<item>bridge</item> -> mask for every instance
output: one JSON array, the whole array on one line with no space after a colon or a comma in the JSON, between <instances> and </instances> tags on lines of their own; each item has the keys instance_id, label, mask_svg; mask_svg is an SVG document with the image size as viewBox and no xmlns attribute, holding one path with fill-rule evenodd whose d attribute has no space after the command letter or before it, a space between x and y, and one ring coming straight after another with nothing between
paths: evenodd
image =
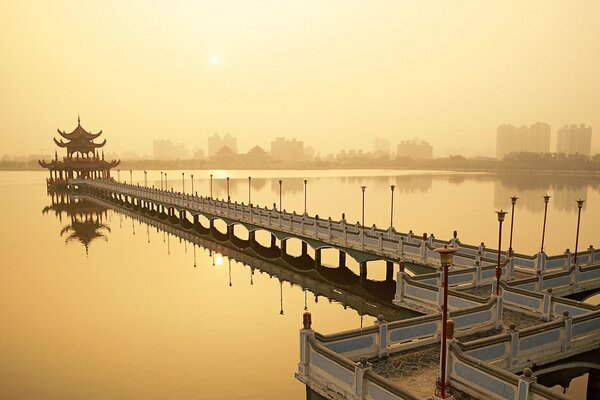
<instances>
[{"instance_id":1,"label":"bridge","mask_svg":"<svg viewBox=\"0 0 600 400\"><path fill-rule=\"evenodd\" d=\"M343 268L348 254L360 264L360 280L365 281L367 261L384 260L388 265L387 282L398 264L394 304L427 314L390 323L382 313L373 327L324 336L312 330L309 315L300 333L300 360L296 377L313 392L326 399L415 399L436 398L435 387L443 328L441 313L443 271L437 271L440 264L434 248L446 245L458 248L453 269L449 273L449 313L456 330L447 336L446 364L451 391L458 398L523 399L564 399L568 398L537 383L533 370L600 349L600 308L562 297L600 288L600 253L591 246L577 257L577 263L573 264L571 252L549 257L543 252L532 255L502 253L502 283L496 296L495 268L497 251L485 247L462 244L456 236L447 241L428 236L418 237L412 234L347 223L344 218L337 221L264 207L119 183L109 180L72 180L69 185L78 192L105 201L179 221L183 227L199 231L216 232L214 221L220 219L228 226L221 239L240 244L233 226L242 224L249 232L248 247L256 249L253 233L263 229L271 234L271 247L261 249L284 260L290 257L286 251L286 241L295 237L303 242L301 259L306 260L306 245L315 249L314 269L322 267L320 250L331 247L340 251L339 267ZM589 382L592 389L597 389L598 371L591 369ZM200 215L210 222L208 227L201 226ZM275 239L280 239L280 248L276 252Z\"/></svg>"}]
</instances>

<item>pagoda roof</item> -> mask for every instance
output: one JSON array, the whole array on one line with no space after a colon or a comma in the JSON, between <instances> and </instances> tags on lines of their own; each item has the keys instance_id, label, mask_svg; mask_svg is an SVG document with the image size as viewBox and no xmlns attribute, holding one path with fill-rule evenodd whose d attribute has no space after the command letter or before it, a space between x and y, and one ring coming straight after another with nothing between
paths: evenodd
<instances>
[{"instance_id":1,"label":"pagoda roof","mask_svg":"<svg viewBox=\"0 0 600 400\"><path fill-rule=\"evenodd\" d=\"M95 134L92 133L84 129L81 125L79 115L78 118L78 125L72 132L68 133L59 129L57 131L61 137L68 141L64 143L63 139L58 140L54 139L55 144L62 148L67 148L70 153L75 152L87 153L92 152L96 149L104 146L106 142L105 138L101 143L94 143L93 140L97 138L102 134L102 130Z\"/></svg>"},{"instance_id":2,"label":"pagoda roof","mask_svg":"<svg viewBox=\"0 0 600 400\"><path fill-rule=\"evenodd\" d=\"M89 159L85 158L72 158L66 157L61 161L55 158L48 162L44 160L39 160L38 163L43 168L60 170L69 169L107 169L114 168L120 164L120 160L116 160L106 161L102 159L92 158Z\"/></svg>"}]
</instances>

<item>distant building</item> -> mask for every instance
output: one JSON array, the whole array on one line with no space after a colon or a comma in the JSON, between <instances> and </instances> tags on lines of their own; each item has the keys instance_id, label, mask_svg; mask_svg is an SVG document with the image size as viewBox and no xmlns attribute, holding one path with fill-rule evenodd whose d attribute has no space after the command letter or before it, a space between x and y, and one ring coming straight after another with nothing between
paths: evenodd
<instances>
[{"instance_id":1,"label":"distant building","mask_svg":"<svg viewBox=\"0 0 600 400\"><path fill-rule=\"evenodd\" d=\"M546 153L550 152L550 146L551 126L542 122L538 122L528 127L524 125L518 128L510 124L504 124L497 127L496 158L501 159L508 154L514 152L523 152Z\"/></svg>"},{"instance_id":2,"label":"distant building","mask_svg":"<svg viewBox=\"0 0 600 400\"><path fill-rule=\"evenodd\" d=\"M591 153L591 146L592 128L581 123L578 127L577 125L564 126L558 129L557 136L557 144L556 151L557 153L578 154L589 156Z\"/></svg>"},{"instance_id":3,"label":"distant building","mask_svg":"<svg viewBox=\"0 0 600 400\"><path fill-rule=\"evenodd\" d=\"M156 160L166 160L187 159L190 157L183 143L176 144L168 140L155 140L153 143L153 158Z\"/></svg>"},{"instance_id":4,"label":"distant building","mask_svg":"<svg viewBox=\"0 0 600 400\"><path fill-rule=\"evenodd\" d=\"M246 162L251 165L263 166L271 162L271 159L268 153L264 149L259 146L254 146L246 155Z\"/></svg>"},{"instance_id":5,"label":"distant building","mask_svg":"<svg viewBox=\"0 0 600 400\"><path fill-rule=\"evenodd\" d=\"M304 146L303 141L299 141L295 139L287 139L283 137L278 137L273 141L271 143L271 156L273 160L278 161L284 161L290 163L296 162L300 162L304 160Z\"/></svg>"},{"instance_id":6,"label":"distant building","mask_svg":"<svg viewBox=\"0 0 600 400\"><path fill-rule=\"evenodd\" d=\"M397 158L405 157L415 159L433 159L433 148L428 142L421 140L415 139L413 140L404 140L400 142L397 146Z\"/></svg>"},{"instance_id":7,"label":"distant building","mask_svg":"<svg viewBox=\"0 0 600 400\"><path fill-rule=\"evenodd\" d=\"M385 157L389 157L391 149L390 141L388 139L384 138L375 138L374 141L373 148L373 152L375 156L379 157L383 156Z\"/></svg>"},{"instance_id":8,"label":"distant building","mask_svg":"<svg viewBox=\"0 0 600 400\"><path fill-rule=\"evenodd\" d=\"M192 158L196 160L202 160L206 159L206 156L203 148L198 148L194 150L192 154Z\"/></svg>"},{"instance_id":9,"label":"distant building","mask_svg":"<svg viewBox=\"0 0 600 400\"><path fill-rule=\"evenodd\" d=\"M236 138L227 133L222 137L218 133L214 133L213 135L208 137L208 157L214 156L218 153L220 149L224 147L228 147L234 154L238 154L237 142Z\"/></svg>"}]
</instances>

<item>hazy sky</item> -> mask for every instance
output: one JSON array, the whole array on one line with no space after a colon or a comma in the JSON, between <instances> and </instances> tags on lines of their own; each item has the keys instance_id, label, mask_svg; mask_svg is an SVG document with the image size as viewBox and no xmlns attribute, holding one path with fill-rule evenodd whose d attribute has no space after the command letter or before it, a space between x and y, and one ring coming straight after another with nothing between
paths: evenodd
<instances>
[{"instance_id":1,"label":"hazy sky","mask_svg":"<svg viewBox=\"0 0 600 400\"><path fill-rule=\"evenodd\" d=\"M54 1L0 1L0 153L38 153L40 147L53 151L56 128L72 130L79 112L85 128L105 131L108 151L151 153L152 139L167 138L193 147L206 147L206 137L214 132L229 132L238 137L239 151L246 151L256 143L266 148L275 136L297 137L324 154L346 148L371 149L374 136L387 137L394 143L417 136L432 143L436 155L452 152L494 154L496 125L507 122L520 125L543 121L552 125L551 149L555 143L557 126L584 122L593 126L593 145L598 150L600 130L600 1L316 1ZM216 55L219 64L210 62Z\"/></svg>"}]
</instances>

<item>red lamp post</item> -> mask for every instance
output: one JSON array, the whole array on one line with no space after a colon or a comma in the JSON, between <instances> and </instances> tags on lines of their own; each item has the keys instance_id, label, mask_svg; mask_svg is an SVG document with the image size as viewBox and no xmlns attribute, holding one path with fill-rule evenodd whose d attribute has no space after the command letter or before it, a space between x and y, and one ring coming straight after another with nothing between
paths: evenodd
<instances>
[{"instance_id":1,"label":"red lamp post","mask_svg":"<svg viewBox=\"0 0 600 400\"><path fill-rule=\"evenodd\" d=\"M502 224L505 218L506 212L502 210L496 212L498 217L499 225L499 238L497 255L496 278L496 295L499 296L499 286L501 275L501 248L502 228Z\"/></svg>"},{"instance_id":2,"label":"red lamp post","mask_svg":"<svg viewBox=\"0 0 600 400\"><path fill-rule=\"evenodd\" d=\"M585 200L579 199L578 201L577 199L578 213L577 227L576 236L575 250L574 257L574 261L575 267L577 264L578 244L579 232L580 226L580 222L581 210L584 204Z\"/></svg>"}]
</instances>

